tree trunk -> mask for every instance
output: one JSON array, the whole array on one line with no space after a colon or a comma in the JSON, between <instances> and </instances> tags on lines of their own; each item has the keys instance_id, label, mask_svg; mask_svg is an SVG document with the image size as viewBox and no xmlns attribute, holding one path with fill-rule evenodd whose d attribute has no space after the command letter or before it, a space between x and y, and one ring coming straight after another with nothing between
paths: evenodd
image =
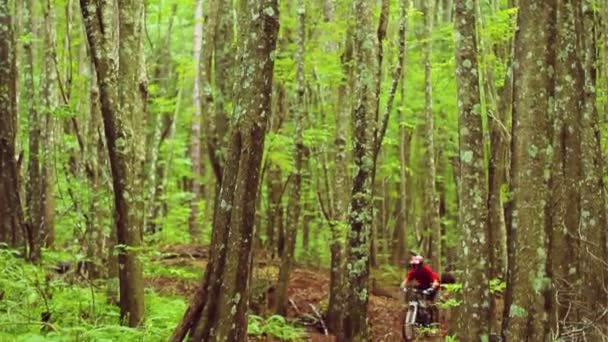
<instances>
[{"instance_id":1,"label":"tree trunk","mask_svg":"<svg viewBox=\"0 0 608 342\"><path fill-rule=\"evenodd\" d=\"M407 232L410 224L408 212L410 200L408 192L408 188L412 186L411 179L408 174L408 170L410 166L410 157L412 134L411 130L405 126L405 110L400 110L401 117L400 132L400 177L399 190L399 214L396 216L398 221L393 236L392 263L396 266L405 266L405 260L407 248Z\"/></svg>"},{"instance_id":2,"label":"tree trunk","mask_svg":"<svg viewBox=\"0 0 608 342\"><path fill-rule=\"evenodd\" d=\"M545 231L545 208L547 201L547 176L550 170L547 158L549 142L547 136L549 96L551 81L550 67L553 47L551 42L554 25L555 1L551 0L532 2L520 1L518 24L519 30L516 37L514 71L513 143L512 172L513 207L511 237L514 248L512 276L509 283L512 293L512 301L507 319L506 339L517 341L544 341L546 336L546 315L543 296L551 281L546 274L547 249Z\"/></svg>"},{"instance_id":3,"label":"tree trunk","mask_svg":"<svg viewBox=\"0 0 608 342\"><path fill-rule=\"evenodd\" d=\"M41 179L40 189L41 191L42 224L40 228L41 233L40 238L40 244L50 248L53 244L54 240L54 188L56 175L55 174L54 159L55 123L54 115L58 105L57 90L57 68L55 67L56 55L56 44L55 11L54 0L46 0L43 5L44 9L44 64L42 82L41 103L44 110L44 122L45 126L42 135L44 151L42 156Z\"/></svg>"},{"instance_id":4,"label":"tree trunk","mask_svg":"<svg viewBox=\"0 0 608 342\"><path fill-rule=\"evenodd\" d=\"M603 179L604 173L601 140L600 120L596 105L596 66L595 23L592 2L588 0L583 0L582 10L583 64L585 77L584 84L584 106L580 123L582 128L581 137L582 180L580 188L581 199L580 208L580 222L579 231L581 242L580 258L583 272L582 279L583 296L587 305L585 315L588 320L594 322L598 320L603 310L607 309L606 305L608 298L604 287L608 284L608 271L606 265L608 258L606 211L605 185ZM600 340L602 335L608 333L608 317L604 317L595 324L600 328L590 332L592 340Z\"/></svg>"},{"instance_id":5,"label":"tree trunk","mask_svg":"<svg viewBox=\"0 0 608 342\"><path fill-rule=\"evenodd\" d=\"M561 51L555 62L555 103L553 127L553 163L549 189L551 193L549 211L550 227L548 231L549 245L549 272L554 282L550 297L550 328L558 332L557 321L567 318L563 315L569 315L569 319L578 320L577 310L571 310L568 303L561 308L557 307L559 302L570 303L573 298L568 298L572 290L561 286L567 284L581 288L580 277L575 275L579 272L577 249L578 242L572 238L578 234L580 211L580 193L579 189L581 177L580 118L583 103L583 70L577 52L577 31L575 25L575 6L572 1L560 1L557 10L556 32L557 36L557 51ZM559 293L560 297L557 301L553 299Z\"/></svg>"},{"instance_id":6,"label":"tree trunk","mask_svg":"<svg viewBox=\"0 0 608 342\"><path fill-rule=\"evenodd\" d=\"M11 247L25 250L24 246L25 238L25 230L24 217L21 205L18 165L17 167L15 142L18 129L17 110L17 68L16 44L13 29L12 17L8 0L0 0L0 169L4 173L0 180L0 242L6 243Z\"/></svg>"},{"instance_id":7,"label":"tree trunk","mask_svg":"<svg viewBox=\"0 0 608 342\"><path fill-rule=\"evenodd\" d=\"M35 262L41 261L41 246L40 239L44 218L43 205L41 163L42 156L40 146L40 141L42 134L42 121L39 114L34 81L34 56L33 41L29 40L24 43L23 50L25 60L23 64L24 78L24 85L23 96L28 108L29 146L28 170L26 188L26 205L29 255L29 259ZM34 35L34 2L31 0L25 1L24 12L23 33L26 35Z\"/></svg>"},{"instance_id":8,"label":"tree trunk","mask_svg":"<svg viewBox=\"0 0 608 342\"><path fill-rule=\"evenodd\" d=\"M368 284L370 268L370 243L372 212L372 193L373 163L375 144L373 124L377 105L375 93L376 85L373 75L377 74L376 43L369 38L373 35L372 18L373 3L365 0L355 0L354 5L354 12L356 24L354 38L354 60L356 71L356 79L354 91L357 100L353 109L353 116L354 128L353 133L354 147L353 151L356 170L352 187L350 226L346 259L347 263L347 273L346 277L349 284L343 330L345 341L368 341L370 337L367 317L368 303Z\"/></svg>"},{"instance_id":9,"label":"tree trunk","mask_svg":"<svg viewBox=\"0 0 608 342\"><path fill-rule=\"evenodd\" d=\"M201 125L205 130L206 149L215 176L216 184L215 195L216 203L219 196L219 191L222 180L222 167L224 158L217 137L217 130L214 112L215 107L214 103L215 99L212 87L212 80L213 53L215 45L218 23L218 10L224 1L218 0L209 0L203 28L203 38L201 55L199 62L201 101Z\"/></svg>"},{"instance_id":10,"label":"tree trunk","mask_svg":"<svg viewBox=\"0 0 608 342\"><path fill-rule=\"evenodd\" d=\"M157 113L151 112L147 114L148 123L147 125L145 171L144 198L144 220L143 227L146 232L154 233L161 229L159 222L163 219L157 215L159 207L166 205L162 199L162 190L159 185L162 181L164 164L162 148L169 135L172 124L173 113L167 110ZM155 59L153 63L152 76L159 88L156 98L175 98L175 93L172 87L173 75L173 61L171 52L173 32L173 25L178 5L174 3L171 8L167 30L163 39L157 46L154 53Z\"/></svg>"},{"instance_id":11,"label":"tree trunk","mask_svg":"<svg viewBox=\"0 0 608 342\"><path fill-rule=\"evenodd\" d=\"M425 149L424 164L427 171L424 177L425 190L424 193L424 206L425 228L429 231L432 238L431 252L432 256L431 265L436 270L440 270L441 260L441 229L439 213L439 200L437 195L436 186L435 144L434 141L434 117L432 103L432 40L434 9L433 1L425 1L424 9L425 31L424 35L425 39L424 48L425 78Z\"/></svg>"},{"instance_id":12,"label":"tree trunk","mask_svg":"<svg viewBox=\"0 0 608 342\"><path fill-rule=\"evenodd\" d=\"M283 316L287 315L288 301L287 292L289 285L289 279L293 262L295 257L295 252L296 240L300 219L301 203L301 194L303 163L305 147L303 141L303 130L305 110L305 48L305 17L306 9L304 0L298 0L296 5L297 19L297 34L296 38L297 44L296 56L297 70L297 97L296 108L293 109L295 125L295 136L294 167L290 183L291 187L291 191L289 199L285 241L285 250L283 255L279 273L278 284L278 288L276 294L276 313Z\"/></svg>"},{"instance_id":13,"label":"tree trunk","mask_svg":"<svg viewBox=\"0 0 608 342\"><path fill-rule=\"evenodd\" d=\"M115 267L113 270L108 270L108 274L117 275L117 261L110 250L109 256L104 259L103 255L106 238L103 225L105 213L102 209L101 203L102 178L106 160L106 155L102 132L102 119L100 107L99 89L93 68L95 66L91 65L90 72L89 100L90 102L89 127L88 131L87 144L88 149L87 154L86 170L88 185L92 194L90 200L86 224L87 228L85 241L87 257L93 261L92 265L88 270L89 276L93 279L101 277L104 273L103 265L105 264L109 268ZM109 262L102 262L107 259Z\"/></svg>"},{"instance_id":14,"label":"tree trunk","mask_svg":"<svg viewBox=\"0 0 608 342\"><path fill-rule=\"evenodd\" d=\"M119 7L120 35L119 53L122 57L117 69L116 58L113 54L116 37L112 26L116 23L104 21L115 16L116 10L112 1L104 1L98 4L85 0L81 0L81 7L87 36L93 58L100 90L101 107L107 144L113 183L119 271L121 319L130 326L138 326L143 322L144 306L142 267L137 255L142 242L142 205L143 200L140 185L142 164L140 158L145 154L141 152L142 145L135 140L141 137L133 125L143 126L143 99L140 93L142 86L141 64L143 56L140 57L142 40L143 2L135 0L121 2ZM136 53L136 62L132 62L133 53Z\"/></svg>"},{"instance_id":15,"label":"tree trunk","mask_svg":"<svg viewBox=\"0 0 608 342\"><path fill-rule=\"evenodd\" d=\"M230 120L227 111L232 104L234 79L235 72L234 68L235 62L233 47L234 35L233 29L234 21L232 1L218 1L216 37L214 41L215 80L216 90L214 99L215 101L214 131L213 132L216 151L219 155L220 167L223 165L228 142L227 139L230 126Z\"/></svg>"},{"instance_id":16,"label":"tree trunk","mask_svg":"<svg viewBox=\"0 0 608 342\"><path fill-rule=\"evenodd\" d=\"M192 193L191 211L189 219L189 230L194 242L197 242L200 237L197 220L200 200L202 199L202 188L201 179L203 175L202 150L201 140L202 98L201 88L202 84L202 75L201 68L202 62L201 55L203 40L203 0L197 0L195 14L194 39L194 56L193 58L196 64L195 76L193 88L193 100L194 110L192 120L190 135L189 153L192 165L192 179L190 183L190 190Z\"/></svg>"},{"instance_id":17,"label":"tree trunk","mask_svg":"<svg viewBox=\"0 0 608 342\"><path fill-rule=\"evenodd\" d=\"M242 86L235 95L235 122L231 136L228 156L214 217L211 257L201 286L195 294L182 322L175 330L171 341L181 341L189 330L191 341L245 341L247 332L247 309L251 263L251 256L256 199L266 128L271 109L273 63L272 54L275 48L278 30L278 5L276 0L241 1L239 3L239 21L242 25L239 32L238 58L240 67L238 82Z\"/></svg>"},{"instance_id":18,"label":"tree trunk","mask_svg":"<svg viewBox=\"0 0 608 342\"><path fill-rule=\"evenodd\" d=\"M489 284L487 268L490 251L488 240L486 200L487 196L485 177L483 147L483 128L481 112L481 100L479 82L479 71L477 59L475 6L473 0L455 0L456 57L457 64L456 75L458 90L459 124L460 183L459 196L461 204L459 210L459 223L463 236L462 258L464 261L462 317L468 318L461 321L460 338L469 341L489 339L491 317L489 315L490 302L489 293Z\"/></svg>"},{"instance_id":19,"label":"tree trunk","mask_svg":"<svg viewBox=\"0 0 608 342\"><path fill-rule=\"evenodd\" d=\"M411 6L411 0L401 0L401 16L400 24L404 32L404 43L402 56L400 61L404 68L401 77L401 105L398 110L400 115L400 123L399 121L400 135L399 143L400 149L400 190L399 215L396 216L399 221L393 235L393 240L394 244L392 254L392 261L395 266L405 265L405 253L407 249L407 234L410 222L409 211L409 205L411 201L408 190L413 186L409 170L410 164L411 144L413 136L411 128L406 125L405 107L406 85L406 72L405 68L407 55L407 35L410 22L409 23L408 12Z\"/></svg>"},{"instance_id":20,"label":"tree trunk","mask_svg":"<svg viewBox=\"0 0 608 342\"><path fill-rule=\"evenodd\" d=\"M343 335L343 321L346 305L345 301L346 295L344 252L342 241L343 230L347 222L349 195L348 189L349 181L347 149L346 145L349 128L349 112L352 70L353 52L353 27L349 26L345 36L344 50L341 57L341 61L343 76L338 87L338 103L335 120L334 144L335 148L334 199L333 217L334 223L330 225L331 232L330 251L331 258L330 263L330 289L327 316L328 329L341 339ZM329 16L329 20L333 20L333 10ZM328 4L326 8L333 9Z\"/></svg>"}]
</instances>

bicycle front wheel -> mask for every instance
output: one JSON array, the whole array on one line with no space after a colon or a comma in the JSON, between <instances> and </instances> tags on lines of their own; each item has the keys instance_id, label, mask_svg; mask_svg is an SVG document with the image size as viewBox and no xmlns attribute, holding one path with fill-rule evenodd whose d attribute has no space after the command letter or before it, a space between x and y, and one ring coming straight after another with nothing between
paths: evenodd
<instances>
[{"instance_id":1,"label":"bicycle front wheel","mask_svg":"<svg viewBox=\"0 0 608 342\"><path fill-rule=\"evenodd\" d=\"M403 320L402 327L403 340L406 342L414 341L415 337L415 332L414 328L415 324L415 317L411 317L416 314L410 310L407 310Z\"/></svg>"}]
</instances>

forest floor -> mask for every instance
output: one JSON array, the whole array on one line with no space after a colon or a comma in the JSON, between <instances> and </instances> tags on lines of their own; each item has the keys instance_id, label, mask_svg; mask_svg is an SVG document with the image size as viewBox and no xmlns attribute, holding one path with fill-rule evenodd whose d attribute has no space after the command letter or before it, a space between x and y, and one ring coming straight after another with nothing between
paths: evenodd
<instances>
[{"instance_id":1,"label":"forest floor","mask_svg":"<svg viewBox=\"0 0 608 342\"><path fill-rule=\"evenodd\" d=\"M314 269L297 264L291 274L289 291L290 304L287 319L292 322L307 322L312 325L307 327L305 341L336 341L335 337L324 333L322 324L318 312L324 312L327 307L329 287L329 271ZM199 284L199 278L185 276L180 270L203 270L207 263L208 249L190 245L177 245L163 248L161 257L158 261L165 267L172 269L172 273L147 277L147 286L162 294L183 296L187 300ZM393 342L402 341L400 326L404 311L403 303L399 293L398 276L386 277L379 276L374 279L370 297L369 314L373 340L379 342ZM254 313L261 316L271 316L270 304L268 298L278 274L278 260L267 260L263 257L256 259L251 287L252 295L251 306ZM426 336L418 341L440 341L444 336ZM279 341L266 337L251 338L250 341ZM445 324L446 316L441 314L441 318Z\"/></svg>"}]
</instances>

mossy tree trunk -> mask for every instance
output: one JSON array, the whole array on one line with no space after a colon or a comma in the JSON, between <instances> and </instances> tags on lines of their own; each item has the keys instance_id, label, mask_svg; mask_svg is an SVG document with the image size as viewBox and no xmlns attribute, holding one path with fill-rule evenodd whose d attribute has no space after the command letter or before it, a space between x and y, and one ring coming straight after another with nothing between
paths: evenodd
<instances>
[{"instance_id":1,"label":"mossy tree trunk","mask_svg":"<svg viewBox=\"0 0 608 342\"><path fill-rule=\"evenodd\" d=\"M211 256L201 287L197 290L183 319L172 335L171 341L181 341L189 331L191 341L245 341L247 333L247 315L256 201L266 128L271 109L272 79L274 63L272 55L276 45L278 30L278 4L276 0L241 0L238 7L239 17L238 62L240 66L238 82L241 86L235 94L234 123L230 138L226 163L214 217Z\"/></svg>"},{"instance_id":2,"label":"mossy tree trunk","mask_svg":"<svg viewBox=\"0 0 608 342\"><path fill-rule=\"evenodd\" d=\"M372 23L373 3L366 0L357 0L353 3L355 20L354 42L355 84L354 90L355 96L355 102L353 110L353 152L356 169L352 186L351 208L349 220L350 228L346 256L347 307L344 314L344 323L343 328L345 341L368 341L370 337L367 314L369 295L370 243L372 219L372 193L373 163L375 143L374 134L374 119L377 106L376 98L377 56L377 39L374 35Z\"/></svg>"},{"instance_id":3,"label":"mossy tree trunk","mask_svg":"<svg viewBox=\"0 0 608 342\"><path fill-rule=\"evenodd\" d=\"M344 42L344 49L341 56L341 63L343 75L338 87L337 106L335 118L334 144L335 150L335 164L333 200L333 206L329 215L331 234L331 240L329 245L331 258L330 263L330 289L327 316L327 322L329 330L341 338L343 331L342 327L345 308L344 299L346 295L344 253L343 237L347 223L348 205L350 194L348 189L349 183L347 140L350 120L349 116L351 81L353 74L353 27L349 26L346 32ZM326 19L335 21L335 14L329 0L326 3Z\"/></svg>"},{"instance_id":4,"label":"mossy tree trunk","mask_svg":"<svg viewBox=\"0 0 608 342\"><path fill-rule=\"evenodd\" d=\"M545 212L547 201L547 179L550 172L550 163L546 161L550 155L548 132L549 106L551 87L551 64L553 47L551 41L554 28L554 20L556 3L552 0L541 1L520 1L515 50L512 161L512 182L513 204L511 238L513 248L513 255L510 261L514 263L509 284L512 296L506 323L506 339L517 341L544 341L547 333L544 295L550 283L546 270L547 250L545 227Z\"/></svg>"},{"instance_id":5,"label":"mossy tree trunk","mask_svg":"<svg viewBox=\"0 0 608 342\"><path fill-rule=\"evenodd\" d=\"M456 78L458 93L459 123L460 186L459 191L460 206L459 211L459 225L463 234L462 253L464 271L463 280L463 298L462 317L467 317L460 322L460 338L467 341L488 340L490 331L490 305L488 271L490 251L488 238L486 201L487 193L483 149L483 130L479 81L480 70L478 64L476 21L474 0L455 0L456 58L457 63Z\"/></svg>"},{"instance_id":6,"label":"mossy tree trunk","mask_svg":"<svg viewBox=\"0 0 608 342\"><path fill-rule=\"evenodd\" d=\"M588 332L592 341L599 341L608 334L608 318L604 315L607 308L608 296L605 290L608 283L608 270L605 263L608 258L606 210L606 199L604 179L604 171L601 139L600 120L596 105L596 91L597 87L596 76L596 20L592 1L584 0L579 13L582 14L583 66L585 78L584 85L584 103L581 122L581 151L582 181L580 187L580 224L578 232L581 239L580 252L581 267L584 271L582 278L583 297L586 304L583 314L586 319L592 322L597 322L593 325L600 328Z\"/></svg>"},{"instance_id":7,"label":"mossy tree trunk","mask_svg":"<svg viewBox=\"0 0 608 342\"><path fill-rule=\"evenodd\" d=\"M87 37L94 63L100 92L101 109L110 162L114 195L114 204L119 272L121 319L130 326L139 326L144 320L143 270L137 255L142 244L143 198L141 184L143 163L141 159L143 155L143 143L138 141L143 135L134 127L135 123L141 127L144 121L143 110L145 82L141 67L142 60L143 2L138 0L124 1L116 8L114 2L109 0L95 3L88 0L81 0L81 9L84 20ZM118 17L120 28L120 37L114 29L115 21L110 19ZM118 48L121 62L117 62L118 57L112 52L117 50L116 40L120 41Z\"/></svg>"}]
</instances>

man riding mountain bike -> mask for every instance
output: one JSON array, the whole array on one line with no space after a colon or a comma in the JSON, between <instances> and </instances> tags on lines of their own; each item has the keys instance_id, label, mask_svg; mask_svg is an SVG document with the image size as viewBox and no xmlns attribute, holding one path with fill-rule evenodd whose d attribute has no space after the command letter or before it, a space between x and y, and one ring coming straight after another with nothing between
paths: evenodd
<instances>
[{"instance_id":1,"label":"man riding mountain bike","mask_svg":"<svg viewBox=\"0 0 608 342\"><path fill-rule=\"evenodd\" d=\"M411 257L410 262L409 260L410 268L405 279L402 283L400 288L406 288L409 282L414 281L418 284L418 289L424 293L432 302L435 298L440 286L440 276L429 266L424 264L424 257L417 255Z\"/></svg>"},{"instance_id":2,"label":"man riding mountain bike","mask_svg":"<svg viewBox=\"0 0 608 342\"><path fill-rule=\"evenodd\" d=\"M438 309L434 302L440 286L440 276L430 267L424 264L423 256L413 255L409 262L410 268L404 280L401 284L407 304L407 308L404 314L403 329L403 336L405 341L413 341L416 333L416 326L429 327L440 321ZM407 291L414 287L413 292Z\"/></svg>"}]
</instances>

